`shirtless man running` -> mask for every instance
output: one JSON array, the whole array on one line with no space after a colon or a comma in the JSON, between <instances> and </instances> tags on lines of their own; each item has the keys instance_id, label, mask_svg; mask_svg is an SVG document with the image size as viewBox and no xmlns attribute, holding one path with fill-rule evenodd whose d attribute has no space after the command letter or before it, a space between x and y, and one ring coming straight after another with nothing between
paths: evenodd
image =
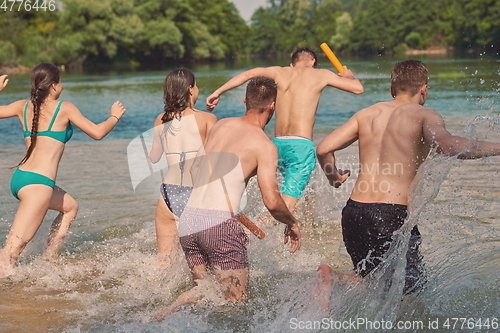
<instances>
[{"instance_id":1,"label":"shirtless man running","mask_svg":"<svg viewBox=\"0 0 500 333\"><path fill-rule=\"evenodd\" d=\"M500 144L473 140L451 135L445 127L443 117L435 111L424 107L428 92L428 70L422 62L415 60L408 60L395 64L391 74L391 93L393 100L375 104L356 113L343 125L327 136L317 147L318 160L331 185L338 188L347 178L350 173L341 173L336 169L334 153L347 147L359 140L359 160L361 168L349 200L342 212L342 230L344 242L353 262L356 275L347 276L338 274L332 276L334 281L347 278L351 280L357 276L365 277L378 265L389 248L394 232L403 225L407 215L410 193L410 187L420 166L426 159L430 150L435 148L438 153L457 156L462 159L472 159L500 154ZM410 243L406 256L407 260L404 293L408 294L420 286L421 269L419 252L420 234L416 225L411 232ZM324 277L331 273L329 267L325 265L319 268L320 276Z\"/></svg>"},{"instance_id":2,"label":"shirtless man running","mask_svg":"<svg viewBox=\"0 0 500 333\"><path fill-rule=\"evenodd\" d=\"M247 251L248 239L236 217L242 196L249 179L255 175L261 192L264 204L274 218L285 224L285 243L291 241L290 253L300 249L301 237L297 222L286 206L279 193L276 179L277 149L262 130L273 116L277 91L276 84L267 78L256 78L248 83L245 101L247 111L243 117L222 119L215 124L209 133L204 146L199 151L191 171L193 178L193 190L179 222L179 230L180 242L195 282L206 279L211 269L220 283L226 300L238 305L248 299L248 260ZM196 287L181 294L177 300L164 311L163 316L177 310L183 304L196 302L200 297Z\"/></svg>"},{"instance_id":3,"label":"shirtless man running","mask_svg":"<svg viewBox=\"0 0 500 333\"><path fill-rule=\"evenodd\" d=\"M295 50L292 56L292 64L288 67L281 67L255 68L238 74L223 85L206 99L207 110L213 110L219 101L221 94L242 84L255 77L266 77L275 81L278 86L278 95L276 105L275 137L273 141L278 148L279 160L279 168L284 176L284 182L281 188L281 192L289 210L293 211L307 184L312 173L316 166L315 148L312 139L316 114L321 92L327 85L356 94L364 93L363 87L359 80L355 79L353 73L344 66L345 70L343 74L336 74L326 69L316 69L317 59L314 52L306 48Z\"/></svg>"}]
</instances>

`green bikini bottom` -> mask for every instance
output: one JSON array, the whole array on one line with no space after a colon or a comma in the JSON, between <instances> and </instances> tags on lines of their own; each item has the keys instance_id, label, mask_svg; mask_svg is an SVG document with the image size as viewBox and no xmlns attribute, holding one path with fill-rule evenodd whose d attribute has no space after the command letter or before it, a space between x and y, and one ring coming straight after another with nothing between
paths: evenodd
<instances>
[{"instance_id":1,"label":"green bikini bottom","mask_svg":"<svg viewBox=\"0 0 500 333\"><path fill-rule=\"evenodd\" d=\"M37 173L16 169L12 177L10 185L11 192L15 198L19 200L18 196L18 192L25 186L34 184L38 184L50 186L53 189L55 185L55 181L43 175Z\"/></svg>"}]
</instances>

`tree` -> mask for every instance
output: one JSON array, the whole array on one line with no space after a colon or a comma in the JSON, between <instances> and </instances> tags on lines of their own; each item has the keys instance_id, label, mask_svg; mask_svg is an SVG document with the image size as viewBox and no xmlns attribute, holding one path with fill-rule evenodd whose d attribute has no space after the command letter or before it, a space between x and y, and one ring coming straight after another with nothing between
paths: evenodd
<instances>
[{"instance_id":1,"label":"tree","mask_svg":"<svg viewBox=\"0 0 500 333\"><path fill-rule=\"evenodd\" d=\"M290 52L299 47L306 47L315 48L322 42L327 41L335 34L336 24L336 18L341 15L340 9L340 2L336 0L270 0L270 6L267 8L259 8L252 17L252 28L254 36L252 42L253 49L262 54L281 54Z\"/></svg>"},{"instance_id":2,"label":"tree","mask_svg":"<svg viewBox=\"0 0 500 333\"><path fill-rule=\"evenodd\" d=\"M333 48L338 50L346 48L349 43L349 36L352 29L352 22L351 17L349 13L345 12L340 16L336 18L336 34L331 37L329 42Z\"/></svg>"},{"instance_id":3,"label":"tree","mask_svg":"<svg viewBox=\"0 0 500 333\"><path fill-rule=\"evenodd\" d=\"M485 46L492 46L498 50L500 47L499 43L500 37L500 2L496 0L458 0L456 1L451 1L450 6L455 18L454 23L456 34L455 46L461 49L474 48Z\"/></svg>"},{"instance_id":4,"label":"tree","mask_svg":"<svg viewBox=\"0 0 500 333\"><path fill-rule=\"evenodd\" d=\"M208 33L218 39L219 46L224 52L224 57L229 57L244 53L247 47L247 42L249 38L251 31L244 21L239 15L237 10L234 4L226 0L189 0L188 3L193 10L197 20L205 26Z\"/></svg>"},{"instance_id":5,"label":"tree","mask_svg":"<svg viewBox=\"0 0 500 333\"><path fill-rule=\"evenodd\" d=\"M360 51L366 53L384 53L392 50L396 46L399 39L397 34L396 15L398 11L398 3L394 0L372 0L366 11L360 13L353 23L353 28L351 31L349 39L351 41L348 48L351 51Z\"/></svg>"},{"instance_id":6,"label":"tree","mask_svg":"<svg viewBox=\"0 0 500 333\"><path fill-rule=\"evenodd\" d=\"M67 35L60 43L68 48L84 54L111 59L116 55L119 47L126 49L138 37L143 28L143 25L139 17L134 13L133 0L125 0L121 1L115 0L64 0L64 5L60 19L60 26L69 28L66 31ZM75 41L74 45L67 41L69 39Z\"/></svg>"}]
</instances>

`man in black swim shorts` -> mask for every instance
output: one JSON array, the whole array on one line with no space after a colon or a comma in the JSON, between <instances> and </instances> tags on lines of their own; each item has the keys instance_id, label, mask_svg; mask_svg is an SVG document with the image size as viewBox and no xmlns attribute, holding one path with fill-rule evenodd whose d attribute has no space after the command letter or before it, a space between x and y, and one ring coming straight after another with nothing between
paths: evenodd
<instances>
[{"instance_id":1,"label":"man in black swim shorts","mask_svg":"<svg viewBox=\"0 0 500 333\"><path fill-rule=\"evenodd\" d=\"M427 157L430 150L435 148L438 153L457 156L462 159L471 159L500 154L500 144L472 140L452 135L446 130L442 116L435 111L423 107L428 95L428 70L422 62L415 60L408 60L396 64L391 71L391 93L393 100L375 104L356 113L343 125L327 136L317 147L317 156L320 164L331 185L337 188L348 178L350 172L340 173L336 166L334 153L347 147L359 140L359 155L360 171L349 200L342 213L342 226L344 242L353 262L356 275L364 278L380 263L393 240L393 235L405 222L410 191L410 186L420 166ZM420 241L420 234L416 226L411 232L409 248L406 255L407 261L404 294L414 291L421 285L422 266L418 248ZM319 270L322 277L328 276L330 269L324 264Z\"/></svg>"}]
</instances>

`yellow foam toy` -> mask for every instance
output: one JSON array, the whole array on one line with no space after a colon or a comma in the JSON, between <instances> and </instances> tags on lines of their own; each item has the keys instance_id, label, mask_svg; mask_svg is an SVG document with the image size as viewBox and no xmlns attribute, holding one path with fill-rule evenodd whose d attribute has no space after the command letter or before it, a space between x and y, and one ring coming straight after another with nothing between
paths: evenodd
<instances>
[{"instance_id":1,"label":"yellow foam toy","mask_svg":"<svg viewBox=\"0 0 500 333\"><path fill-rule=\"evenodd\" d=\"M344 72L344 69L342 65L331 49L326 43L322 43L320 46L320 47L330 61L340 74Z\"/></svg>"}]
</instances>

